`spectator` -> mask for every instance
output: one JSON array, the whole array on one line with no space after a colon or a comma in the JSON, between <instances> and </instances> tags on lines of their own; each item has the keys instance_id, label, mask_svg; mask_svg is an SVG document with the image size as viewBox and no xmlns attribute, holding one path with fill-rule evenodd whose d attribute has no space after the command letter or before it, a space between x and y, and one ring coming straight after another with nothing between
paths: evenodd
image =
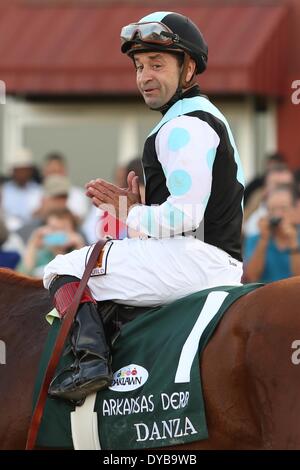
<instances>
[{"instance_id":1,"label":"spectator","mask_svg":"<svg viewBox=\"0 0 300 470\"><path fill-rule=\"evenodd\" d=\"M11 166L11 180L3 183L2 190L2 205L4 212L7 225L9 230L17 230L23 225L31 219L33 213L40 204L42 193L40 185L33 181L33 170L34 166L31 152L27 149L22 148L18 150L14 156Z\"/></svg>"},{"instance_id":2,"label":"spectator","mask_svg":"<svg viewBox=\"0 0 300 470\"><path fill-rule=\"evenodd\" d=\"M89 207L89 201L85 194L84 189L76 186L71 185L68 196L67 206L74 215L78 218L78 222L83 221L87 214ZM67 177L68 173L67 164L65 158L61 154L57 153L51 153L45 157L43 168L43 174L44 178L54 175L59 175Z\"/></svg>"},{"instance_id":3,"label":"spectator","mask_svg":"<svg viewBox=\"0 0 300 470\"><path fill-rule=\"evenodd\" d=\"M253 196L258 190L262 190L264 185L265 179L265 175L271 170L276 167L281 166L279 165L285 166L285 160L282 154L278 152L275 152L266 157L266 163L265 172L262 176L257 176L245 187L244 198L244 203L246 207L249 201L249 203Z\"/></svg>"},{"instance_id":4,"label":"spectator","mask_svg":"<svg viewBox=\"0 0 300 470\"><path fill-rule=\"evenodd\" d=\"M81 248L85 245L85 241L76 229L76 221L72 213L67 208L61 208L49 212L47 216L45 225L38 228L32 233L23 257L22 263L19 267L20 271L40 278L43 274L44 266L59 254L65 254L72 250Z\"/></svg>"},{"instance_id":5,"label":"spectator","mask_svg":"<svg viewBox=\"0 0 300 470\"><path fill-rule=\"evenodd\" d=\"M259 220L259 228L260 232L258 235L250 236L245 239L245 248L244 252L245 268L245 280L249 282L270 282L296 275L300 275L300 233L299 226L295 222L294 213L295 203L295 195L289 186L279 186L271 191L268 195L266 201L267 214Z\"/></svg>"},{"instance_id":6,"label":"spectator","mask_svg":"<svg viewBox=\"0 0 300 470\"><path fill-rule=\"evenodd\" d=\"M70 186L70 182L66 176L58 175L53 175L45 178L43 186L43 195L40 206L34 214L33 219L29 223L24 225L18 232L24 242L27 243L33 231L44 224L49 212L58 209L63 209L67 208L67 203Z\"/></svg>"},{"instance_id":7,"label":"spectator","mask_svg":"<svg viewBox=\"0 0 300 470\"><path fill-rule=\"evenodd\" d=\"M265 199L272 190L281 185L289 185L294 188L294 177L292 171L285 165L277 165L272 168L267 172L264 185L259 202L258 202L256 210L253 211L251 215L247 219L247 211L245 210L244 222L243 227L243 233L245 236L256 235L259 233L258 220L262 217L266 215L267 211L265 203Z\"/></svg>"},{"instance_id":8,"label":"spectator","mask_svg":"<svg viewBox=\"0 0 300 470\"><path fill-rule=\"evenodd\" d=\"M300 168L299 168L294 171L294 173L295 181L297 198L296 205L296 215L295 213L297 223L299 223L300 225Z\"/></svg>"},{"instance_id":9,"label":"spectator","mask_svg":"<svg viewBox=\"0 0 300 470\"><path fill-rule=\"evenodd\" d=\"M0 267L15 269L20 260L20 254L16 251L12 250L8 250L4 248L5 243L8 239L9 237L9 233L2 217L0 217Z\"/></svg>"},{"instance_id":10,"label":"spectator","mask_svg":"<svg viewBox=\"0 0 300 470\"><path fill-rule=\"evenodd\" d=\"M8 176L5 175L0 173L0 186L9 180Z\"/></svg>"}]
</instances>

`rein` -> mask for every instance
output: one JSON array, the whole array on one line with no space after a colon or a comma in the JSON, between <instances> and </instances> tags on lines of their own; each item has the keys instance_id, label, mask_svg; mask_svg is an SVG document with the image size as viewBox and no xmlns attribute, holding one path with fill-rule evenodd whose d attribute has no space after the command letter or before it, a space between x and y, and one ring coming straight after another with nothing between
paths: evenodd
<instances>
[{"instance_id":1,"label":"rein","mask_svg":"<svg viewBox=\"0 0 300 470\"><path fill-rule=\"evenodd\" d=\"M100 240L95 244L76 293L63 318L61 327L50 359L44 376L43 381L35 408L31 420L27 438L26 450L32 450L34 449L47 397L49 387L53 377L64 347L65 342L68 335L79 306L80 301L92 271L98 259L100 253L107 242L107 240Z\"/></svg>"}]
</instances>

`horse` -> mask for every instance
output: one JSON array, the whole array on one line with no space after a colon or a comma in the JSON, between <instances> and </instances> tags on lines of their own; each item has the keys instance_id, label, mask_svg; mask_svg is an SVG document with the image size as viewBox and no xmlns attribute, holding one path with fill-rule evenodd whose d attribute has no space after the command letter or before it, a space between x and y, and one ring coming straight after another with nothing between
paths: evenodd
<instances>
[{"instance_id":1,"label":"horse","mask_svg":"<svg viewBox=\"0 0 300 470\"><path fill-rule=\"evenodd\" d=\"M174 447L172 449L198 450L211 449L229 450L240 449L300 449L300 402L298 398L300 387L300 374L298 362L293 359L295 341L300 339L300 324L299 297L300 277L294 277L264 286L240 298L228 309L203 353L200 366L209 437L208 439ZM0 428L0 449L24 449L32 410L32 395L39 361L49 327L45 320L45 314L51 310L51 302L41 280L24 276L5 269L0 269L0 339L6 346L6 364L0 363L0 395L1 411Z\"/></svg>"}]
</instances>

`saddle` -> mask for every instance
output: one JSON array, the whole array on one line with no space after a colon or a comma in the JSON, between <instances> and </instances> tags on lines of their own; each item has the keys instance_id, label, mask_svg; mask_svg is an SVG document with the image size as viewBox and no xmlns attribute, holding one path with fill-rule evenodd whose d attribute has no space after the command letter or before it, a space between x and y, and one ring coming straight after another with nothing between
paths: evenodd
<instances>
[{"instance_id":1,"label":"saddle","mask_svg":"<svg viewBox=\"0 0 300 470\"><path fill-rule=\"evenodd\" d=\"M109 340L112 346L120 335L121 329L123 326L148 311L153 310L153 307L136 307L120 304L110 301L105 301L101 302L97 302L97 308L99 313L102 317L104 325L106 336Z\"/></svg>"},{"instance_id":2,"label":"saddle","mask_svg":"<svg viewBox=\"0 0 300 470\"><path fill-rule=\"evenodd\" d=\"M39 447L89 449L93 448L112 449L130 449L155 448L206 439L208 435L199 364L201 360L201 354L219 322L232 303L242 296L254 289L258 285L222 286L195 293L164 306L150 310L115 304L111 302L100 303L99 308L109 330L113 345L113 381L110 387L102 390L96 395L91 393L82 406L77 406L68 401L48 399L37 443ZM35 395L40 389L44 370L51 354L54 342L60 330L60 321L56 318L48 335L52 335L45 347L43 364L38 375ZM66 355L61 358L59 367L63 369L73 358ZM87 436L91 436L87 444ZM176 328L169 327L176 324Z\"/></svg>"}]
</instances>

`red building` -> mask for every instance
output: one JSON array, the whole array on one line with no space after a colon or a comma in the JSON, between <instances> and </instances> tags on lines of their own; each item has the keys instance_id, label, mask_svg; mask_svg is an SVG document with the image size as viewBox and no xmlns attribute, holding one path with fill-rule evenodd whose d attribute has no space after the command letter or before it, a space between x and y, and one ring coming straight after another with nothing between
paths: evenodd
<instances>
[{"instance_id":1,"label":"red building","mask_svg":"<svg viewBox=\"0 0 300 470\"><path fill-rule=\"evenodd\" d=\"M201 89L232 115L233 123L248 178L262 167L265 154L278 149L283 152L292 167L300 167L300 103L300 45L300 0L262 1L225 1L137 1L79 1L69 2L24 0L0 2L0 79L5 83L8 96L37 101L48 100L52 97L64 99L82 99L90 96L107 99L126 98L135 104L137 95L133 69L128 58L120 55L119 32L123 25L136 20L155 10L176 11L188 15L199 25L209 45L209 64L207 72L200 78ZM4 154L10 150L9 145L2 149L4 162L10 159Z\"/></svg>"},{"instance_id":2,"label":"red building","mask_svg":"<svg viewBox=\"0 0 300 470\"><path fill-rule=\"evenodd\" d=\"M283 71L284 83L282 96L279 100L278 105L278 146L281 151L285 153L290 164L295 168L300 167L300 135L299 131L300 121L300 90L300 77L300 2L297 0L281 0L286 7L288 12L287 46L284 52L287 57L287 61L286 66Z\"/></svg>"}]
</instances>

